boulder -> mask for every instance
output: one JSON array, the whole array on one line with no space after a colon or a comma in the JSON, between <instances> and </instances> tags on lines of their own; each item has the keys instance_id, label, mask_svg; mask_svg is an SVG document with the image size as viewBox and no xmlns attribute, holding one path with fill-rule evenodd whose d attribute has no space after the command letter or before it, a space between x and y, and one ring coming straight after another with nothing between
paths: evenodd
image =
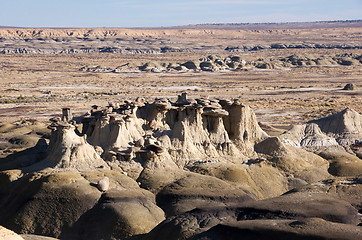
<instances>
[{"instance_id":1,"label":"boulder","mask_svg":"<svg viewBox=\"0 0 362 240\"><path fill-rule=\"evenodd\" d=\"M98 181L97 186L98 189L102 192L107 191L109 188L109 178L107 177L106 177L102 178L102 179Z\"/></svg>"},{"instance_id":2,"label":"boulder","mask_svg":"<svg viewBox=\"0 0 362 240\"><path fill-rule=\"evenodd\" d=\"M357 88L353 83L350 83L346 84L342 90L357 90Z\"/></svg>"}]
</instances>

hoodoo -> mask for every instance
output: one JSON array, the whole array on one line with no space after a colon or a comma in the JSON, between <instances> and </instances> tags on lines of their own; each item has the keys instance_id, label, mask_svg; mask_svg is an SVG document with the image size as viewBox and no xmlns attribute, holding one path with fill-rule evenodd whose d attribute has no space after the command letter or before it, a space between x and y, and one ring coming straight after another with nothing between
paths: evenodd
<instances>
[{"instance_id":1,"label":"hoodoo","mask_svg":"<svg viewBox=\"0 0 362 240\"><path fill-rule=\"evenodd\" d=\"M108 164L99 156L94 147L87 142L84 136L77 135L75 131L75 126L66 122L55 122L50 127L52 130L50 142L48 149L48 155L46 159L30 167L33 169L41 169L48 168L60 170L69 170L84 171L98 169L109 169Z\"/></svg>"},{"instance_id":2,"label":"hoodoo","mask_svg":"<svg viewBox=\"0 0 362 240\"><path fill-rule=\"evenodd\" d=\"M213 158L226 157L231 158L238 157L252 153L254 144L266 138L267 134L259 127L254 113L249 107L242 104L237 100L231 101L227 100L187 99L187 94L181 94L175 103L165 99L156 99L153 103L127 102L123 104L92 112L91 116L86 117L89 124L87 131L88 142L94 146L100 146L104 152L102 156L107 160L114 158L118 159L139 160L145 157L149 152L153 152L157 155L165 155L172 159L181 157L185 162Z\"/></svg>"}]
</instances>

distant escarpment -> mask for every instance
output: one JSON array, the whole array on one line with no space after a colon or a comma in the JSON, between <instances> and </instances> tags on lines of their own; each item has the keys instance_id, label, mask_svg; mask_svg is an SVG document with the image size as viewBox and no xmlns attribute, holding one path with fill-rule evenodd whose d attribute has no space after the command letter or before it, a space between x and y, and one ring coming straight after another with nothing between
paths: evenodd
<instances>
[{"instance_id":1,"label":"distant escarpment","mask_svg":"<svg viewBox=\"0 0 362 240\"><path fill-rule=\"evenodd\" d=\"M278 43L274 43L269 45L268 44L264 45L246 46L229 46L225 48L226 51L233 52L241 52L254 51L272 49L362 49L362 45L357 43L351 44L339 44L317 43L312 43L288 44Z\"/></svg>"},{"instance_id":2,"label":"distant escarpment","mask_svg":"<svg viewBox=\"0 0 362 240\"><path fill-rule=\"evenodd\" d=\"M277 50L316 49L328 50L332 49L339 50L353 50L362 49L360 28L361 22L357 24L351 23L351 28L324 28L320 25L316 28L288 28L287 24L285 29L274 29L273 25L265 26L265 29L230 29L208 29L206 25L204 29L178 28L170 29L132 29L110 28L64 29L37 29L15 28L0 28L0 54L66 54L89 53L136 54L158 54L170 52L221 53Z\"/></svg>"},{"instance_id":3,"label":"distant escarpment","mask_svg":"<svg viewBox=\"0 0 362 240\"><path fill-rule=\"evenodd\" d=\"M351 50L362 49L362 44L355 43L349 44L323 44L317 43L303 44L305 43L296 44L278 43L272 44L232 46L225 46L222 48L215 48L208 46L195 47L183 46L183 45L172 47L167 44L159 43L151 46L147 40L141 40L141 43L136 41L128 40L111 41L107 40L104 41L83 39L62 41L56 40L42 40L36 39L18 40L20 39L11 40L5 39L0 37L0 54L69 54L100 53L123 54L161 54L169 52L193 52L197 53L210 52L227 53L258 51L264 50L287 49L293 50L296 49L330 49ZM125 44L129 46L124 47Z\"/></svg>"}]
</instances>

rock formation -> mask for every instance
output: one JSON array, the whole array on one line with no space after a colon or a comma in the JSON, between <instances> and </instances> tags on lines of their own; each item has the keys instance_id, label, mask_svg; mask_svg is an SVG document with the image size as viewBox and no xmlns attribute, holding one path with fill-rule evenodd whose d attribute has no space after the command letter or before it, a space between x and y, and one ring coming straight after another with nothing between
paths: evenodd
<instances>
[{"instance_id":1,"label":"rock formation","mask_svg":"<svg viewBox=\"0 0 362 240\"><path fill-rule=\"evenodd\" d=\"M346 84L342 90L357 90L357 88L353 83L350 83Z\"/></svg>"},{"instance_id":2,"label":"rock formation","mask_svg":"<svg viewBox=\"0 0 362 240\"><path fill-rule=\"evenodd\" d=\"M338 145L337 141L332 137L330 137L321 131L319 127L315 122L310 124L299 125L293 126L290 130L283 134L281 136L282 141L289 145L297 147L324 147Z\"/></svg>"},{"instance_id":3,"label":"rock formation","mask_svg":"<svg viewBox=\"0 0 362 240\"><path fill-rule=\"evenodd\" d=\"M50 127L52 131L50 142L47 152L48 152L48 156L43 160L29 167L29 170L39 170L49 168L62 171L67 170L75 170L82 171L98 169L102 168L107 169L109 168L107 163L103 161L93 146L89 145L84 136L78 136L75 132L75 126L65 122L54 122Z\"/></svg>"},{"instance_id":4,"label":"rock formation","mask_svg":"<svg viewBox=\"0 0 362 240\"><path fill-rule=\"evenodd\" d=\"M299 147L303 146L320 147L337 145L348 146L360 141L362 138L362 116L351 108L347 108L340 112L317 120L314 120L306 124L298 126L294 126L291 130L281 135L284 142L290 145Z\"/></svg>"},{"instance_id":5,"label":"rock formation","mask_svg":"<svg viewBox=\"0 0 362 240\"><path fill-rule=\"evenodd\" d=\"M329 165L328 172L335 176L354 176L362 173L362 162L359 153L361 150L360 142L362 138L362 115L351 109L347 108L340 112L317 120L314 120L306 124L294 126L293 128L280 136L281 141L287 145L299 147L312 151L325 159L329 161Z\"/></svg>"},{"instance_id":6,"label":"rock formation","mask_svg":"<svg viewBox=\"0 0 362 240\"><path fill-rule=\"evenodd\" d=\"M109 188L109 178L107 177L106 177L102 178L102 179L98 181L97 186L98 189L103 192L108 190Z\"/></svg>"},{"instance_id":7,"label":"rock formation","mask_svg":"<svg viewBox=\"0 0 362 240\"><path fill-rule=\"evenodd\" d=\"M312 121L312 123L316 123L324 133L334 137L339 144L343 146L349 145L361 140L362 138L362 116L358 113L352 109L347 108L342 111L338 113L331 115L321 119Z\"/></svg>"},{"instance_id":8,"label":"rock formation","mask_svg":"<svg viewBox=\"0 0 362 240\"><path fill-rule=\"evenodd\" d=\"M299 193L290 193L276 198L253 202L238 203L233 206L223 207L213 207L205 206L193 210L167 219L150 232L151 239L240 239L240 234L246 239L280 239L287 236L291 239L351 239L359 238L361 234L356 225L359 221L358 212L348 202L320 193L310 193L306 194L298 192ZM325 204L334 207L328 208L324 208ZM218 233L214 234L217 228Z\"/></svg>"},{"instance_id":9,"label":"rock formation","mask_svg":"<svg viewBox=\"0 0 362 240\"><path fill-rule=\"evenodd\" d=\"M194 61L191 60L183 63L177 63L173 62L167 63L150 62L144 63L137 62L127 63L114 68L101 66L102 65L92 66L85 66L80 68L79 71L90 72L100 72L104 73L109 72L119 73L126 72L151 72L155 73L180 71L185 72L189 71L196 72L204 71L208 72L229 71L237 71L249 69L277 69L297 67L306 66L304 67L313 66L328 66L332 65L337 66L343 66L360 65L359 59L362 59L361 55L349 54L342 54L344 55L326 56L319 56L317 57L309 55L293 55L285 57L260 59L249 61L245 61L239 56L231 55L224 58L216 55L210 55ZM355 90L358 88L353 84L347 84L343 90Z\"/></svg>"},{"instance_id":10,"label":"rock formation","mask_svg":"<svg viewBox=\"0 0 362 240\"><path fill-rule=\"evenodd\" d=\"M109 161L144 161L151 154L161 157L172 159L174 163L184 162L178 167L183 167L188 161L196 161L211 158L236 158L241 159L243 155L252 155L253 145L268 136L258 125L255 115L251 109L236 100L232 101L200 99L193 100L187 99L185 95L181 95L175 103L165 99L157 99L152 103L145 103L141 101L137 101L92 112L92 116L88 116L82 121L87 122L87 140L91 145L101 147L103 151L102 157Z\"/></svg>"},{"instance_id":11,"label":"rock formation","mask_svg":"<svg viewBox=\"0 0 362 240\"><path fill-rule=\"evenodd\" d=\"M274 163L277 167L281 169L285 172L290 174L296 178L301 179L309 183L315 182L330 177L328 173L328 162L324 159L317 155L300 148L291 147L281 141L279 137L270 137L256 145L255 148L256 151L261 154L265 154L265 158Z\"/></svg>"},{"instance_id":12,"label":"rock formation","mask_svg":"<svg viewBox=\"0 0 362 240\"><path fill-rule=\"evenodd\" d=\"M66 239L125 239L129 238L152 239L215 239L224 231L247 234L248 239L259 236L266 240L265 232L272 231L276 238L285 234L300 239L311 237L326 239L344 235L351 240L361 236L356 225L361 224L360 214L362 207L360 200L362 163L358 155L361 136L361 115L350 108L339 113L298 126L277 137L270 137L260 128L253 110L236 99L189 99L184 92L174 100L159 98L147 103L143 98L111 104L103 108L97 106L80 118L71 119L67 108L63 118L52 118L50 141L45 152L29 160L10 158L15 164L5 164L0 174L0 224L19 233L44 235ZM218 56L210 56L207 61L219 61ZM19 164L23 164L21 169L8 169ZM190 62L184 65L193 68Z\"/></svg>"}]
</instances>

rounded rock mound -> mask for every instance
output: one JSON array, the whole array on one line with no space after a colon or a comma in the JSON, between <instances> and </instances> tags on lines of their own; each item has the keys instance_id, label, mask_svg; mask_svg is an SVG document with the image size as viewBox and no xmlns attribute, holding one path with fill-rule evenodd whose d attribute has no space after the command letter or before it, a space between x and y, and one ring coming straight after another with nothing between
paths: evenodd
<instances>
[{"instance_id":1,"label":"rounded rock mound","mask_svg":"<svg viewBox=\"0 0 362 240\"><path fill-rule=\"evenodd\" d=\"M342 90L357 90L357 88L353 83L350 83L346 84Z\"/></svg>"}]
</instances>

